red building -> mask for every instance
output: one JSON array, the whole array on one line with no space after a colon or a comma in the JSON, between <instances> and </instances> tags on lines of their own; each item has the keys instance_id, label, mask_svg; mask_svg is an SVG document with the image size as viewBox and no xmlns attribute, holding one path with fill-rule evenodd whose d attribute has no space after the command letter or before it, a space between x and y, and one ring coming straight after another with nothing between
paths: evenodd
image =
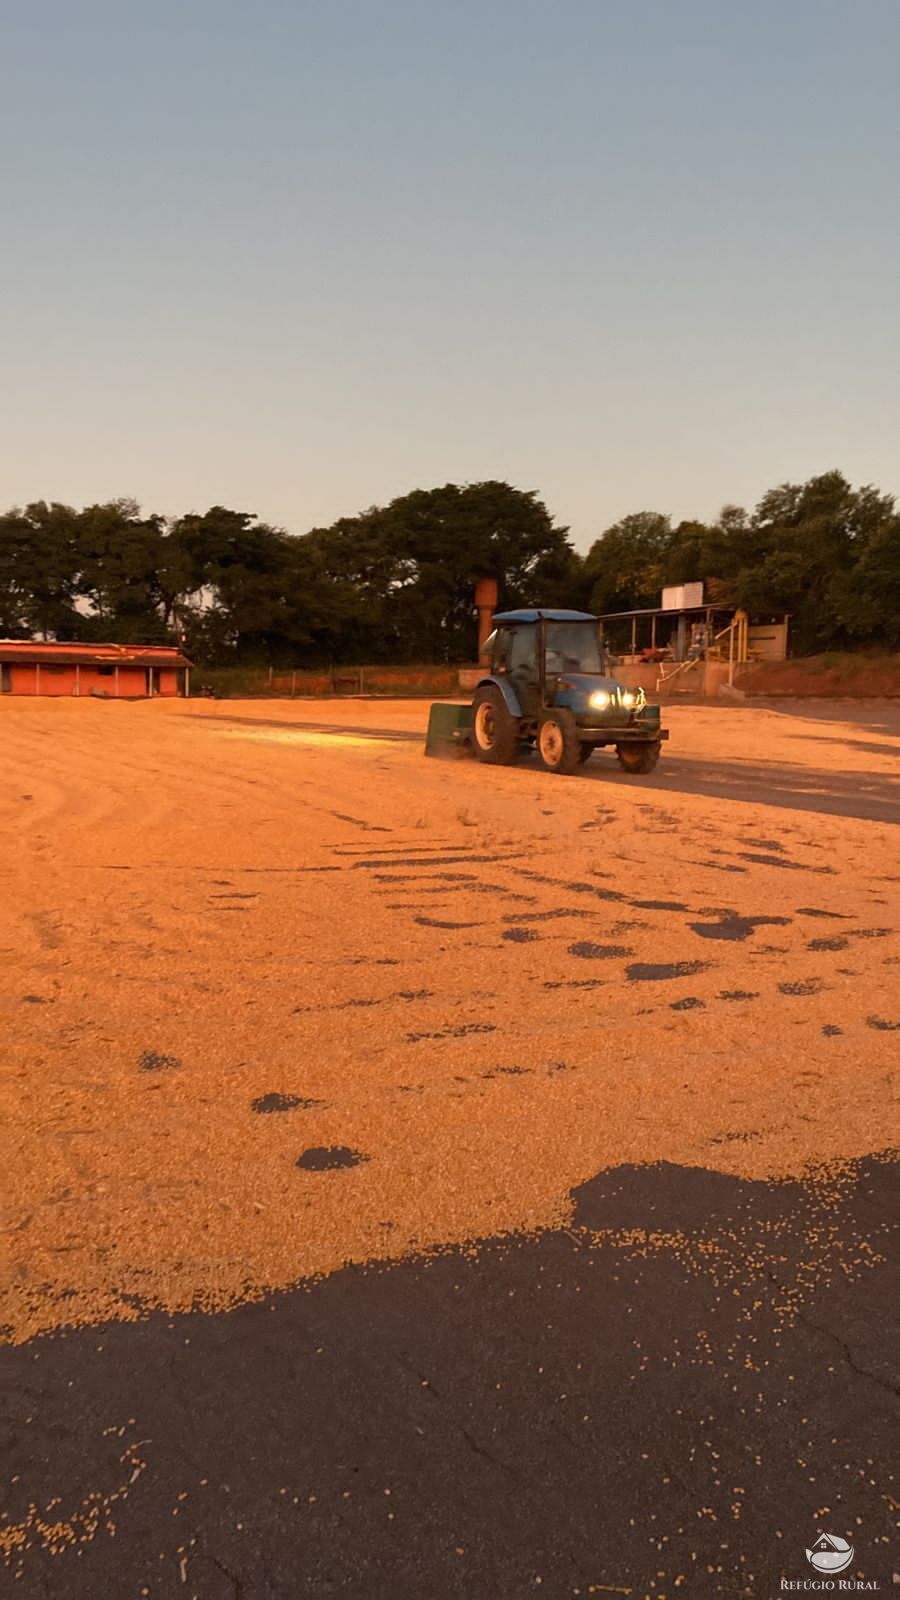
<instances>
[{"instance_id":1,"label":"red building","mask_svg":"<svg viewBox=\"0 0 900 1600\"><path fill-rule=\"evenodd\" d=\"M177 647L156 646L0 640L0 694L55 696L91 695L112 698L135 698L188 695L190 662Z\"/></svg>"}]
</instances>

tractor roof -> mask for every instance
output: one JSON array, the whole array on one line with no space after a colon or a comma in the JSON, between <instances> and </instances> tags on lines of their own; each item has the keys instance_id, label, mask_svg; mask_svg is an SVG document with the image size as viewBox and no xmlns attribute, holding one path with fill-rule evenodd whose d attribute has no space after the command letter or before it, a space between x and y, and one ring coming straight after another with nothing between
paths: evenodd
<instances>
[{"instance_id":1,"label":"tractor roof","mask_svg":"<svg viewBox=\"0 0 900 1600\"><path fill-rule=\"evenodd\" d=\"M592 614L574 610L554 609L520 609L507 612L494 614L493 619L494 624L522 624L535 623L541 619L554 622L594 622L598 619Z\"/></svg>"}]
</instances>

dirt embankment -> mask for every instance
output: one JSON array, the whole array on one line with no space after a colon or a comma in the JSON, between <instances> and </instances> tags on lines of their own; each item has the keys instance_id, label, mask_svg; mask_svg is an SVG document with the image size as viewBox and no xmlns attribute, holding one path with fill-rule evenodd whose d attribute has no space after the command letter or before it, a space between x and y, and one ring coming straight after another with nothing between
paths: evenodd
<instances>
[{"instance_id":1,"label":"dirt embankment","mask_svg":"<svg viewBox=\"0 0 900 1600\"><path fill-rule=\"evenodd\" d=\"M789 659L782 662L755 663L741 669L737 681L740 688L747 694L766 697L779 696L842 698L900 697L900 654L876 657L828 653L822 655Z\"/></svg>"}]
</instances>

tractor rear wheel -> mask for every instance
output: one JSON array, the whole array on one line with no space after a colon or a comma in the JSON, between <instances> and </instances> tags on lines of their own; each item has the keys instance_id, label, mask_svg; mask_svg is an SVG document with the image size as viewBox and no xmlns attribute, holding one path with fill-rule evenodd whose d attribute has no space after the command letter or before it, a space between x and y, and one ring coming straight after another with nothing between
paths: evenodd
<instances>
[{"instance_id":1,"label":"tractor rear wheel","mask_svg":"<svg viewBox=\"0 0 900 1600\"><path fill-rule=\"evenodd\" d=\"M620 765L625 772L631 774L647 774L654 769L658 761L661 747L658 740L639 743L620 744L616 746L617 757Z\"/></svg>"},{"instance_id":2,"label":"tractor rear wheel","mask_svg":"<svg viewBox=\"0 0 900 1600\"><path fill-rule=\"evenodd\" d=\"M539 755L546 770L562 774L572 774L581 762L581 743L578 738L575 717L566 707L544 712L539 723L537 741Z\"/></svg>"},{"instance_id":3,"label":"tractor rear wheel","mask_svg":"<svg viewBox=\"0 0 900 1600\"><path fill-rule=\"evenodd\" d=\"M489 685L477 691L473 700L472 735L476 757L483 762L493 764L514 764L519 754L519 721L511 714L499 690Z\"/></svg>"}]
</instances>

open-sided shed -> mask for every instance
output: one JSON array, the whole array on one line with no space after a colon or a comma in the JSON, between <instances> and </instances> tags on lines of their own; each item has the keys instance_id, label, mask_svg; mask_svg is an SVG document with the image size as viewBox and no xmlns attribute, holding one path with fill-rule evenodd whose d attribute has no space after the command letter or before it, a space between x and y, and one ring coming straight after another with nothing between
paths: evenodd
<instances>
[{"instance_id":1,"label":"open-sided shed","mask_svg":"<svg viewBox=\"0 0 900 1600\"><path fill-rule=\"evenodd\" d=\"M70 643L58 641L0 640L0 693L29 696L92 696L107 698L138 698L185 695L189 693L190 660L177 648L169 646Z\"/></svg>"}]
</instances>

